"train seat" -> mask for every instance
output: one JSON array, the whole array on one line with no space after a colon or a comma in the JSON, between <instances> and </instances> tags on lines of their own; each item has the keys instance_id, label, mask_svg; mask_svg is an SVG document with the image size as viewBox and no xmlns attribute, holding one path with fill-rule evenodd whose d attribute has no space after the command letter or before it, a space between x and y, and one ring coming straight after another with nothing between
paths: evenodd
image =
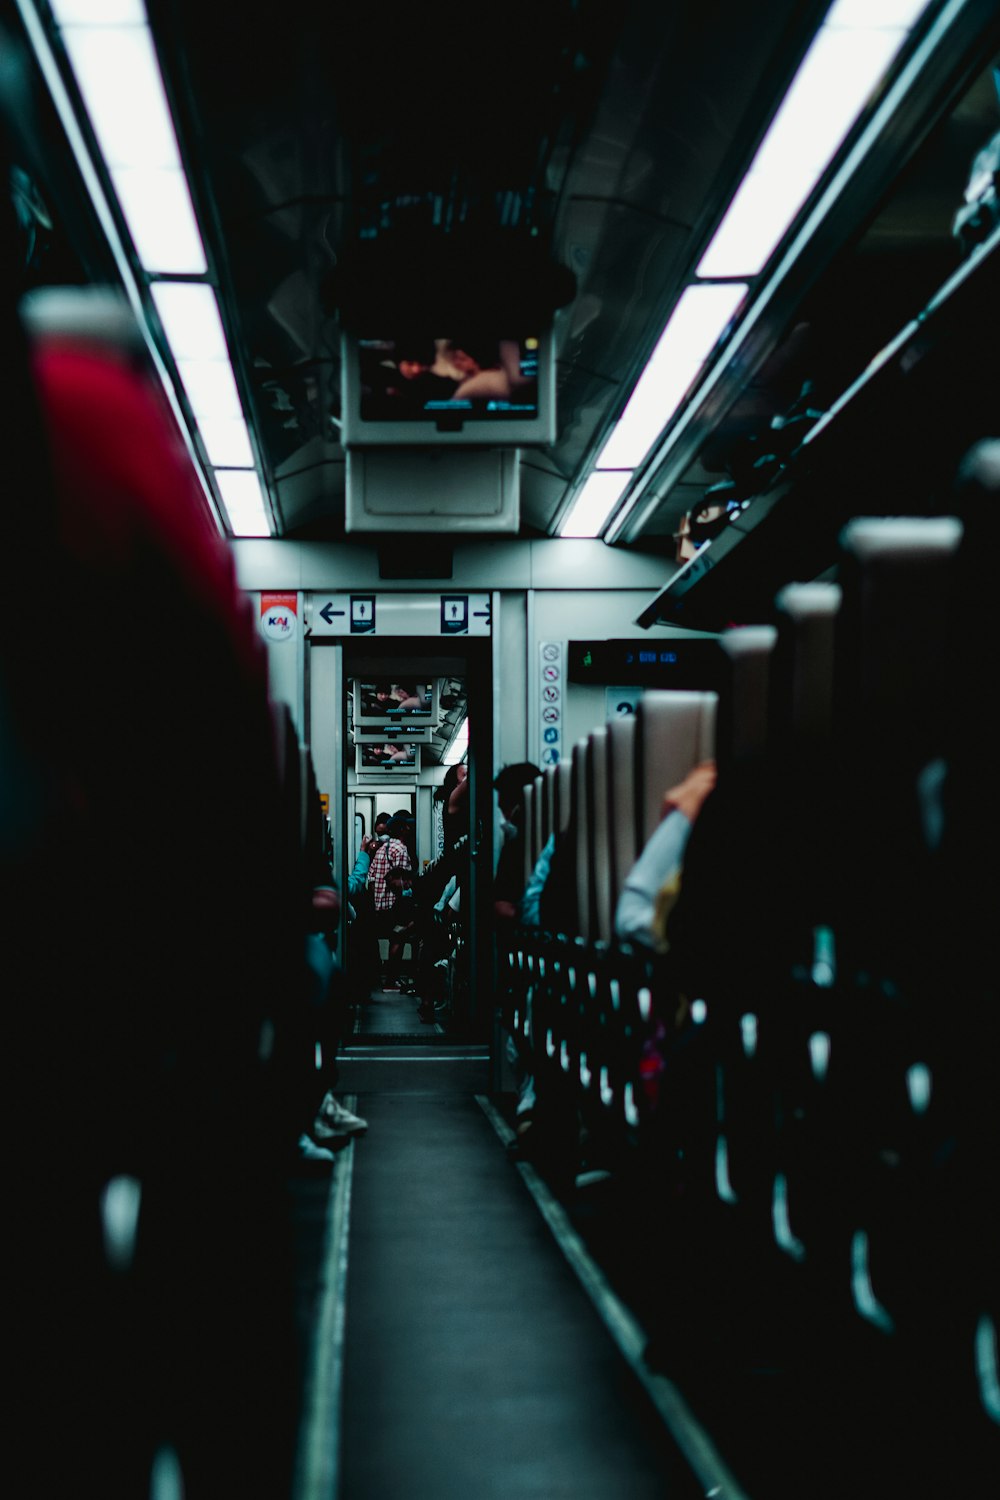
<instances>
[{"instance_id":1,"label":"train seat","mask_svg":"<svg viewBox=\"0 0 1000 1500\"><path fill-rule=\"evenodd\" d=\"M591 870L590 893L590 924L592 936L598 941L607 944L613 939L613 911L610 880L612 807L609 801L608 784L609 730L603 725L591 733L586 793L586 803L588 843L588 864Z\"/></svg>"},{"instance_id":2,"label":"train seat","mask_svg":"<svg viewBox=\"0 0 1000 1500\"><path fill-rule=\"evenodd\" d=\"M732 702L724 706L719 718L728 730L718 788L705 806L688 846L682 892L672 920L672 943L681 967L683 988L707 1004L706 1037L715 1059L713 1086L697 1115L704 1129L710 1112L716 1137L714 1156L715 1193L724 1203L740 1205L761 1227L776 1223L789 1248L793 1241L783 1233L783 1185L776 1168L775 1081L782 1045L782 993L807 949L800 930L807 870L799 857L813 855L802 830L800 791L810 780L799 771L799 758L818 744L829 725L833 615L840 597L835 587L803 586L783 592L776 604L777 631L731 632L729 692L749 710L746 728L737 719Z\"/></svg>"},{"instance_id":3,"label":"train seat","mask_svg":"<svg viewBox=\"0 0 1000 1500\"><path fill-rule=\"evenodd\" d=\"M767 742L770 664L777 638L775 626L747 626L723 632L719 643L729 663L728 691L720 698L718 758L722 766L765 754Z\"/></svg>"},{"instance_id":4,"label":"train seat","mask_svg":"<svg viewBox=\"0 0 1000 1500\"><path fill-rule=\"evenodd\" d=\"M523 787L523 805L522 812L525 835L523 842L523 882L526 887L537 861L540 851L537 845L537 830L536 803L539 794L537 780Z\"/></svg>"},{"instance_id":5,"label":"train seat","mask_svg":"<svg viewBox=\"0 0 1000 1500\"><path fill-rule=\"evenodd\" d=\"M613 911L616 906L623 884L637 857L635 800L636 796L635 761L636 719L630 715L622 719L614 719L608 726L607 754L608 802L610 823L609 854L610 897Z\"/></svg>"},{"instance_id":6,"label":"train seat","mask_svg":"<svg viewBox=\"0 0 1000 1500\"><path fill-rule=\"evenodd\" d=\"M588 940L591 936L591 894L593 874L589 856L587 790L591 758L591 746L589 738L581 738L574 746L571 759L571 806L570 823L575 863L575 926L573 935Z\"/></svg>"},{"instance_id":7,"label":"train seat","mask_svg":"<svg viewBox=\"0 0 1000 1500\"><path fill-rule=\"evenodd\" d=\"M636 810L636 847L641 850L660 821L664 793L671 786L681 781L695 765L715 756L717 695L713 693L658 691L645 693L636 713L635 754Z\"/></svg>"}]
</instances>

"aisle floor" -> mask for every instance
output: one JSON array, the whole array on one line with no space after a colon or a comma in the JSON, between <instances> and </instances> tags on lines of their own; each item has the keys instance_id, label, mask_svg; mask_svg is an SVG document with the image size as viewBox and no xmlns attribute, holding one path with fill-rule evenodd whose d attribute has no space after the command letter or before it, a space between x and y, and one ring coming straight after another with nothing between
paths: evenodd
<instances>
[{"instance_id":1,"label":"aisle floor","mask_svg":"<svg viewBox=\"0 0 1000 1500\"><path fill-rule=\"evenodd\" d=\"M456 1048L433 1057L347 1054L342 1065L342 1089L357 1095L357 1109L369 1120L369 1134L355 1145L347 1281L340 1493L344 1500L474 1500L569 1497L686 1497L700 1492L546 1226L475 1096L485 1085L487 1064Z\"/></svg>"}]
</instances>

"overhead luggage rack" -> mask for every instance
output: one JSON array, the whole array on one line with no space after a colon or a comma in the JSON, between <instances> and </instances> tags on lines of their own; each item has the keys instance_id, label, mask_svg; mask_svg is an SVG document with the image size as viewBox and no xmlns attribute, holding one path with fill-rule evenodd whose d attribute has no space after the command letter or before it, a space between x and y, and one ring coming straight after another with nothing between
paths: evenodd
<instances>
[{"instance_id":1,"label":"overhead luggage rack","mask_svg":"<svg viewBox=\"0 0 1000 1500\"><path fill-rule=\"evenodd\" d=\"M921 495L946 509L949 490L964 451L994 427L998 379L982 349L983 331L994 325L1000 301L1000 227L941 286L925 308L898 332L809 432L778 479L673 577L637 618L637 625L676 624L717 631L732 623L771 621L774 595L785 581L817 577L835 563L840 528L856 514L912 514Z\"/></svg>"}]
</instances>

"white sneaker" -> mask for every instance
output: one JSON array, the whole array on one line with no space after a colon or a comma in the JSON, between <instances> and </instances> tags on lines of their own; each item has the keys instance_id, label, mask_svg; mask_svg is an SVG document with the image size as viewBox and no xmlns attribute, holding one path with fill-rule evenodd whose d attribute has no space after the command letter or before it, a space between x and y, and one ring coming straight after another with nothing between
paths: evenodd
<instances>
[{"instance_id":1,"label":"white sneaker","mask_svg":"<svg viewBox=\"0 0 1000 1500\"><path fill-rule=\"evenodd\" d=\"M299 1156L301 1160L314 1163L333 1164L335 1158L333 1153L325 1148L318 1145L306 1134L301 1134L298 1140L297 1147Z\"/></svg>"},{"instance_id":2,"label":"white sneaker","mask_svg":"<svg viewBox=\"0 0 1000 1500\"><path fill-rule=\"evenodd\" d=\"M313 1132L319 1141L361 1133L368 1129L367 1121L354 1114L336 1100L332 1093L327 1093L324 1097L314 1123Z\"/></svg>"}]
</instances>

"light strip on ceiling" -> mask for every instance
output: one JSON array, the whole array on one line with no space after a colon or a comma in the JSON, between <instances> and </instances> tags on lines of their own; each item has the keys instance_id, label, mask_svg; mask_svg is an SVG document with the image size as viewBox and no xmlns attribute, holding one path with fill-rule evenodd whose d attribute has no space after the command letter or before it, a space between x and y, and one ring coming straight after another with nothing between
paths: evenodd
<instances>
[{"instance_id":1,"label":"light strip on ceiling","mask_svg":"<svg viewBox=\"0 0 1000 1500\"><path fill-rule=\"evenodd\" d=\"M151 289L158 314L176 360L200 363L207 361L229 363L229 354L215 292L211 286L203 282L155 282Z\"/></svg>"},{"instance_id":2,"label":"light strip on ceiling","mask_svg":"<svg viewBox=\"0 0 1000 1500\"><path fill-rule=\"evenodd\" d=\"M736 312L748 288L743 283L691 286L686 288L665 327L620 418L600 454L594 471L590 474L559 530L562 537L598 537L625 491L634 471L642 462L697 379Z\"/></svg>"},{"instance_id":3,"label":"light strip on ceiling","mask_svg":"<svg viewBox=\"0 0 1000 1500\"><path fill-rule=\"evenodd\" d=\"M758 275L843 143L916 22L927 6L927 0L835 0L796 74L746 174L696 270L700 278Z\"/></svg>"},{"instance_id":4,"label":"light strip on ceiling","mask_svg":"<svg viewBox=\"0 0 1000 1500\"><path fill-rule=\"evenodd\" d=\"M687 286L670 317L617 424L597 459L597 469L634 469L639 466L697 378L730 323L748 289L745 284L731 283L719 285Z\"/></svg>"},{"instance_id":5,"label":"light strip on ceiling","mask_svg":"<svg viewBox=\"0 0 1000 1500\"><path fill-rule=\"evenodd\" d=\"M251 469L220 469L215 470L214 476L234 533L244 537L267 537L271 534L264 494L256 471Z\"/></svg>"},{"instance_id":6,"label":"light strip on ceiling","mask_svg":"<svg viewBox=\"0 0 1000 1500\"><path fill-rule=\"evenodd\" d=\"M621 498L632 478L632 471L595 471L591 472L577 496L560 529L560 537L585 538L596 538Z\"/></svg>"},{"instance_id":7,"label":"light strip on ceiling","mask_svg":"<svg viewBox=\"0 0 1000 1500\"><path fill-rule=\"evenodd\" d=\"M254 458L230 358L215 290L205 282L154 282L150 290L210 462L214 467L254 469Z\"/></svg>"},{"instance_id":8,"label":"light strip on ceiling","mask_svg":"<svg viewBox=\"0 0 1000 1500\"><path fill-rule=\"evenodd\" d=\"M835 156L929 0L834 0L743 180L696 270L697 280L686 286L629 400L560 531L560 535L602 535L628 485L590 485L596 474L603 470L637 470L657 444L690 390L704 373L711 354L730 327L747 292L749 279L758 275ZM640 495L641 487L629 498L615 524L615 532ZM601 516L598 497L604 489L609 509ZM679 353L671 348L672 331L678 334ZM703 307L691 299L706 295ZM747 278L742 281L711 278Z\"/></svg>"},{"instance_id":9,"label":"light strip on ceiling","mask_svg":"<svg viewBox=\"0 0 1000 1500\"><path fill-rule=\"evenodd\" d=\"M214 467L233 468L254 468L254 458L246 422L242 417L222 417L199 416L198 428L209 463Z\"/></svg>"},{"instance_id":10,"label":"light strip on ceiling","mask_svg":"<svg viewBox=\"0 0 1000 1500\"><path fill-rule=\"evenodd\" d=\"M768 311L772 299L863 163L888 131L889 125L906 99L925 84L925 75L930 61L964 11L968 0L948 0L935 17L927 32L908 59L856 141L846 153L800 227L784 250L759 294L734 331L725 359L717 361L698 393L707 396L725 375L727 367ZM659 502L657 498L639 486L627 497L604 538L611 544L621 536L626 526L642 525ZM873 0L872 12L887 21L902 15L929 9L924 0L916 6L913 0ZM866 14L868 0L839 0L828 15L836 14L843 23ZM680 438L692 413L685 414L666 438L655 457L657 468Z\"/></svg>"},{"instance_id":11,"label":"light strip on ceiling","mask_svg":"<svg viewBox=\"0 0 1000 1500\"><path fill-rule=\"evenodd\" d=\"M150 279L150 290L197 428L207 464L216 470L217 487L235 535L270 535L266 505L224 333L215 290L205 281L165 282L154 279L164 274L206 277L208 268L143 0L53 0L50 5L140 264ZM162 379L170 381L160 361L156 363Z\"/></svg>"},{"instance_id":12,"label":"light strip on ceiling","mask_svg":"<svg viewBox=\"0 0 1000 1500\"><path fill-rule=\"evenodd\" d=\"M152 332L138 281L100 178L97 172L47 35L33 0L16 0L17 8L85 188L106 241L152 365L157 374L212 515L223 531L218 501L208 483L172 380ZM137 0L118 0L122 6L133 7ZM89 5L90 0L76 0L79 6ZM94 0L95 9L100 6L100 0ZM62 0L69 7L72 0Z\"/></svg>"},{"instance_id":13,"label":"light strip on ceiling","mask_svg":"<svg viewBox=\"0 0 1000 1500\"><path fill-rule=\"evenodd\" d=\"M442 764L449 765L461 763L465 758L468 750L469 728L469 721L467 717L458 725L455 734L442 759Z\"/></svg>"},{"instance_id":14,"label":"light strip on ceiling","mask_svg":"<svg viewBox=\"0 0 1000 1500\"><path fill-rule=\"evenodd\" d=\"M50 8L57 23L61 26L80 24L98 26L133 25L146 23L146 15L143 0L50 0Z\"/></svg>"},{"instance_id":15,"label":"light strip on ceiling","mask_svg":"<svg viewBox=\"0 0 1000 1500\"><path fill-rule=\"evenodd\" d=\"M141 264L151 274L206 274L207 262L182 163L153 39L142 5L136 0L129 4L98 4L84 21L82 3L52 6L76 80Z\"/></svg>"}]
</instances>

